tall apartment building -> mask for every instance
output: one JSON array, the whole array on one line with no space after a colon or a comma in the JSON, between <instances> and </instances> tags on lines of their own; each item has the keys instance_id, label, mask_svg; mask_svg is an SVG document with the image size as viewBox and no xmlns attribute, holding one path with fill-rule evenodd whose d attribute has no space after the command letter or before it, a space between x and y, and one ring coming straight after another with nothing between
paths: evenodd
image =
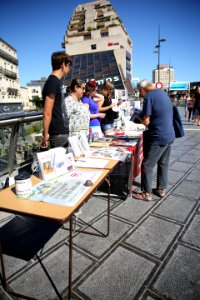
<instances>
[{"instance_id":1,"label":"tall apartment building","mask_svg":"<svg viewBox=\"0 0 200 300\"><path fill-rule=\"evenodd\" d=\"M170 82L174 82L174 68L167 64L160 64L160 69L159 67L160 75L160 82L162 82L163 86L164 89L168 89L170 84ZM157 65L157 69L153 70L153 79L152 79L154 83L158 82L158 67Z\"/></svg>"},{"instance_id":2,"label":"tall apartment building","mask_svg":"<svg viewBox=\"0 0 200 300\"><path fill-rule=\"evenodd\" d=\"M14 48L1 38L0 39L0 113L7 113L11 112L20 111L22 110L22 103L20 95L20 86L18 72L18 65L17 52Z\"/></svg>"},{"instance_id":3,"label":"tall apartment building","mask_svg":"<svg viewBox=\"0 0 200 300\"><path fill-rule=\"evenodd\" d=\"M72 58L73 66L71 71L66 78L66 84L69 84L72 78L77 77L86 81L94 79L98 82L98 85L102 85L105 80L109 80L113 82L116 89L126 89L130 94L133 90L131 83L132 59L132 42L120 18L109 1L101 0L78 5L75 9L70 20L62 46Z\"/></svg>"}]
</instances>

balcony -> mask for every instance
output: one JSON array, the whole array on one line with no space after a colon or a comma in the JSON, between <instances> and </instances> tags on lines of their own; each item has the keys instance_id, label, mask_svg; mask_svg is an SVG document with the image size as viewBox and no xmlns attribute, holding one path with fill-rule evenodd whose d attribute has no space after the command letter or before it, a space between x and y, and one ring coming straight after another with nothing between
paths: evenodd
<instances>
[{"instance_id":1,"label":"balcony","mask_svg":"<svg viewBox=\"0 0 200 300\"><path fill-rule=\"evenodd\" d=\"M73 15L80 16L85 16L85 10L84 9L81 11L75 11L75 14Z\"/></svg>"},{"instance_id":2,"label":"balcony","mask_svg":"<svg viewBox=\"0 0 200 300\"><path fill-rule=\"evenodd\" d=\"M7 91L9 95L13 95L17 96L19 91L19 90L15 88L9 88L11 87L7 88Z\"/></svg>"},{"instance_id":3,"label":"balcony","mask_svg":"<svg viewBox=\"0 0 200 300\"><path fill-rule=\"evenodd\" d=\"M97 13L97 18L101 18L105 16L104 15L102 10L98 10Z\"/></svg>"},{"instance_id":4,"label":"balcony","mask_svg":"<svg viewBox=\"0 0 200 300\"><path fill-rule=\"evenodd\" d=\"M17 73L14 72L6 69L2 67L0 67L0 73L1 73L6 76L10 78L15 80L16 78L17 80Z\"/></svg>"},{"instance_id":5,"label":"balcony","mask_svg":"<svg viewBox=\"0 0 200 300\"><path fill-rule=\"evenodd\" d=\"M0 57L1 57L6 60L18 66L18 59L17 59L9 54L0 49Z\"/></svg>"},{"instance_id":6,"label":"balcony","mask_svg":"<svg viewBox=\"0 0 200 300\"><path fill-rule=\"evenodd\" d=\"M85 14L81 14L83 15L73 15L72 19L71 17L71 22L76 21L80 21L80 22L84 20L85 20Z\"/></svg>"},{"instance_id":7,"label":"balcony","mask_svg":"<svg viewBox=\"0 0 200 300\"><path fill-rule=\"evenodd\" d=\"M111 18L110 16L105 17L103 16L104 17L99 17L94 20L94 21L98 23L99 22L108 22L112 19Z\"/></svg>"}]
</instances>

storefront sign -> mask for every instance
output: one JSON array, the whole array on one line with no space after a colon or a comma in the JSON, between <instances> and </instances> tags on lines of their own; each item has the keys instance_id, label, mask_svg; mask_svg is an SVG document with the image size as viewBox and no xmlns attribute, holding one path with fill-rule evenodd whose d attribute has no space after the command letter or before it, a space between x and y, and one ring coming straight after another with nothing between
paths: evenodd
<instances>
[{"instance_id":1,"label":"storefront sign","mask_svg":"<svg viewBox=\"0 0 200 300\"><path fill-rule=\"evenodd\" d=\"M119 43L117 42L109 42L108 45L109 46L119 45Z\"/></svg>"},{"instance_id":2,"label":"storefront sign","mask_svg":"<svg viewBox=\"0 0 200 300\"><path fill-rule=\"evenodd\" d=\"M190 90L190 83L188 82L172 82L174 83L170 83L170 90L178 91L185 90Z\"/></svg>"},{"instance_id":3,"label":"storefront sign","mask_svg":"<svg viewBox=\"0 0 200 300\"><path fill-rule=\"evenodd\" d=\"M91 80L93 81L94 80L96 81L98 85L102 85L105 81L109 81L114 82L120 81L120 80L119 76L116 76L112 77L108 77L104 79L99 79L97 80L91 78L91 79L87 79L86 82L90 81Z\"/></svg>"}]
</instances>

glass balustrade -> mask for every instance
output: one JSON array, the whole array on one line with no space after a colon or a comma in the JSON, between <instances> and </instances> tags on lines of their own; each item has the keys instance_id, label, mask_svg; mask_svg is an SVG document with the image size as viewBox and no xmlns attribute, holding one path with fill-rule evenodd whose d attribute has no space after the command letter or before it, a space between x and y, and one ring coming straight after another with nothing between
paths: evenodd
<instances>
[{"instance_id":1,"label":"glass balustrade","mask_svg":"<svg viewBox=\"0 0 200 300\"><path fill-rule=\"evenodd\" d=\"M36 154L40 149L40 142L42 138L42 111L36 112L20 112L18 113L1 115L0 118L0 181L2 181L5 176L12 176L13 172L19 169L32 164L36 159Z\"/></svg>"}]
</instances>

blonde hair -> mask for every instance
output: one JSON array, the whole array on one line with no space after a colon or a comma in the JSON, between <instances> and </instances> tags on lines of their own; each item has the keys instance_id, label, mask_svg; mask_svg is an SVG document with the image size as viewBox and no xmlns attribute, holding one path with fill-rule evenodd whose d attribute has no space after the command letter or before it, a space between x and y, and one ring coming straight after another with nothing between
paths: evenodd
<instances>
[{"instance_id":1,"label":"blonde hair","mask_svg":"<svg viewBox=\"0 0 200 300\"><path fill-rule=\"evenodd\" d=\"M114 87L114 86L111 81L105 81L102 87L102 92L103 96L107 96L108 95L108 91L112 90Z\"/></svg>"}]
</instances>

